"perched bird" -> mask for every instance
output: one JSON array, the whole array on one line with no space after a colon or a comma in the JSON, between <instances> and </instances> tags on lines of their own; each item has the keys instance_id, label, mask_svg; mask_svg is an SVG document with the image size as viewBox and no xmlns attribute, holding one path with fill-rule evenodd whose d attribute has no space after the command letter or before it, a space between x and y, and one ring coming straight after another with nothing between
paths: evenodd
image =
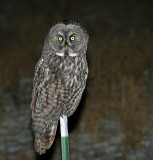
<instances>
[{"instance_id":1,"label":"perched bird","mask_svg":"<svg viewBox=\"0 0 153 160\"><path fill-rule=\"evenodd\" d=\"M74 21L68 20L70 21L60 21L54 24L50 29L46 36L43 49L42 54L40 59L36 65L35 70L33 84L32 100L31 104L32 114L32 123L35 139L34 143L36 152L40 154L45 153L47 149L49 149L53 142L55 137L57 126L59 120L61 115L71 116L75 111L79 103L86 85L86 82L88 74L88 69L86 57L86 53L88 41L89 37L84 27L83 27L78 23Z\"/></svg>"}]
</instances>

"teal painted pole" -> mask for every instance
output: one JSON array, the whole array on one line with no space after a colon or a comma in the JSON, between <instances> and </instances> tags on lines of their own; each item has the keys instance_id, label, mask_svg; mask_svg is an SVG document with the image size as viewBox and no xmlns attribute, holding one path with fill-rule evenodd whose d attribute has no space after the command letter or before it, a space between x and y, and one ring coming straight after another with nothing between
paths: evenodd
<instances>
[{"instance_id":1,"label":"teal painted pole","mask_svg":"<svg viewBox=\"0 0 153 160\"><path fill-rule=\"evenodd\" d=\"M62 154L62 160L69 160L69 152L68 137L68 129L67 124L68 126L67 120L67 116L63 115L65 116L60 117L60 122L61 136L61 140Z\"/></svg>"}]
</instances>

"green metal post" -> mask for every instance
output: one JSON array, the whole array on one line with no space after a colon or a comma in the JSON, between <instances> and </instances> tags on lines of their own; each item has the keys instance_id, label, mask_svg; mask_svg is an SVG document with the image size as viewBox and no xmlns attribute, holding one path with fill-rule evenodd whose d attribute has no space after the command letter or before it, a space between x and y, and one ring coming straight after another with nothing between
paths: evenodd
<instances>
[{"instance_id":1,"label":"green metal post","mask_svg":"<svg viewBox=\"0 0 153 160\"><path fill-rule=\"evenodd\" d=\"M62 154L62 160L69 160L69 152L68 137L68 133L67 120L67 116L63 115L65 116L60 117L60 121L61 135L61 140Z\"/></svg>"}]
</instances>

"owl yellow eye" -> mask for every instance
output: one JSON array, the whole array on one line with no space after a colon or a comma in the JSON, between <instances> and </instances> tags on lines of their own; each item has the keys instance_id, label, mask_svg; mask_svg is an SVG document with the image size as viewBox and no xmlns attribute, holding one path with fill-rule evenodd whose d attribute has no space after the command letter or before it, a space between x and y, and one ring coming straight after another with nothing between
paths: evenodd
<instances>
[{"instance_id":1,"label":"owl yellow eye","mask_svg":"<svg viewBox=\"0 0 153 160\"><path fill-rule=\"evenodd\" d=\"M73 37L72 35L70 38L71 41L74 41L75 39L74 35Z\"/></svg>"},{"instance_id":2,"label":"owl yellow eye","mask_svg":"<svg viewBox=\"0 0 153 160\"><path fill-rule=\"evenodd\" d=\"M62 41L63 39L60 35L58 39L60 41Z\"/></svg>"}]
</instances>

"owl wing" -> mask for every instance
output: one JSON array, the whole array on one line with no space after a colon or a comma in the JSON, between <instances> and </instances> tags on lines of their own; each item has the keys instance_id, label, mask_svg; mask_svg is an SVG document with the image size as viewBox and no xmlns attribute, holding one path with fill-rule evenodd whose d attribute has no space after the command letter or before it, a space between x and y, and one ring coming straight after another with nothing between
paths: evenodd
<instances>
[{"instance_id":1,"label":"owl wing","mask_svg":"<svg viewBox=\"0 0 153 160\"><path fill-rule=\"evenodd\" d=\"M33 85L32 100L31 104L32 116L33 119L34 115L34 111L36 106L36 102L38 97L38 93L37 88L38 90L38 85L39 85L41 80L41 76L43 73L45 63L43 59L40 59L37 64L35 68L35 72L33 81Z\"/></svg>"},{"instance_id":2,"label":"owl wing","mask_svg":"<svg viewBox=\"0 0 153 160\"><path fill-rule=\"evenodd\" d=\"M34 141L35 146L35 150L40 154L46 153L44 152L48 149L49 149L52 144L54 140L57 128L58 123L58 119L54 118L54 115L52 114L55 109L53 105L49 103L49 98L53 96L53 92L48 92L48 88L53 88L51 87L50 86L50 78L54 76L49 72L49 68L48 67L45 63L43 59L40 59L37 64L35 68L35 73L33 83L32 101L31 103L32 115L33 123L33 127L35 138L35 143Z\"/></svg>"}]
</instances>

